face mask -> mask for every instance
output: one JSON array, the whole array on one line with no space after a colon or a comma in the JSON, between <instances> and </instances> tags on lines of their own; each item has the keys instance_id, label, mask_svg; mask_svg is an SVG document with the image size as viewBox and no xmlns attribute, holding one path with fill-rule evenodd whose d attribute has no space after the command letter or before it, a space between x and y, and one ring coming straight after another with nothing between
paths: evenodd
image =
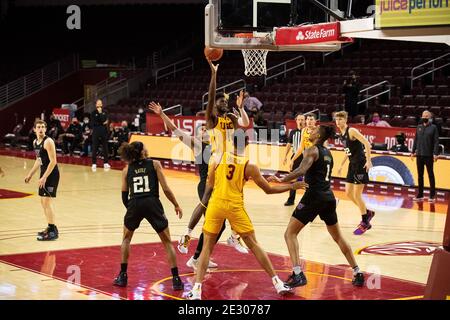
<instances>
[{"instance_id":1,"label":"face mask","mask_svg":"<svg viewBox=\"0 0 450 320\"><path fill-rule=\"evenodd\" d=\"M373 122L377 123L378 121L379 123L380 118L378 117L373 117Z\"/></svg>"},{"instance_id":2,"label":"face mask","mask_svg":"<svg viewBox=\"0 0 450 320\"><path fill-rule=\"evenodd\" d=\"M425 124L427 124L429 121L429 119L427 118L422 118L422 122Z\"/></svg>"}]
</instances>

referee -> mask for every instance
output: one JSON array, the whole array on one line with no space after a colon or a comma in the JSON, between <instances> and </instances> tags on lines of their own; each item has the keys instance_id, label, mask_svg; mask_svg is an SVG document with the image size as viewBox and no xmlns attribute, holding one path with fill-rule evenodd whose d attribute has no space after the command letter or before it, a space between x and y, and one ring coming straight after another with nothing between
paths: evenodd
<instances>
[{"instance_id":1,"label":"referee","mask_svg":"<svg viewBox=\"0 0 450 320\"><path fill-rule=\"evenodd\" d=\"M287 157L292 147L293 151L290 159L296 154L300 146L302 129L305 127L305 115L299 114L295 117L297 128L291 131L289 135L288 142L286 146L286 152L284 160L282 165L286 165L287 161ZM291 190L289 194L289 198L284 205L289 206L294 205L296 193L296 190ZM291 172L295 170L300 164L303 158L302 156L298 157L291 166Z\"/></svg>"},{"instance_id":2,"label":"referee","mask_svg":"<svg viewBox=\"0 0 450 320\"><path fill-rule=\"evenodd\" d=\"M91 113L91 121L93 130L92 135L92 171L96 171L97 166L96 164L97 152L98 146L101 140L102 145L102 149L104 161L104 169L110 169L110 165L108 163L108 131L107 127L108 121L108 117L107 113L103 109L102 100L98 99L96 102L96 110Z\"/></svg>"}]
</instances>

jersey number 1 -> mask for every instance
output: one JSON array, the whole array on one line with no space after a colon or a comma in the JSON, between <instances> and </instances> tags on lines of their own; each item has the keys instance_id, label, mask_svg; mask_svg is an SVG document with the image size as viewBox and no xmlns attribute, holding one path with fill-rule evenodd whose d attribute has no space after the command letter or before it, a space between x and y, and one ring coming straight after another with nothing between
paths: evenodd
<instances>
[{"instance_id":1,"label":"jersey number 1","mask_svg":"<svg viewBox=\"0 0 450 320\"><path fill-rule=\"evenodd\" d=\"M134 177L133 179L134 193L150 192L149 181L149 177L147 176L141 176L137 177Z\"/></svg>"},{"instance_id":2,"label":"jersey number 1","mask_svg":"<svg viewBox=\"0 0 450 320\"><path fill-rule=\"evenodd\" d=\"M326 182L330 181L331 169L330 171L331 167L330 164L325 165L327 166L327 172L325 177L325 181L328 181Z\"/></svg>"}]
</instances>

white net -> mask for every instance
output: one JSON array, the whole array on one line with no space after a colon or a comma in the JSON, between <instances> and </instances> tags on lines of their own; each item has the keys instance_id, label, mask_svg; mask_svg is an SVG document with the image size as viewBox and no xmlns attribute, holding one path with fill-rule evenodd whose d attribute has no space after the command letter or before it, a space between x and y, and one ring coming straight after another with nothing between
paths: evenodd
<instances>
[{"instance_id":1,"label":"white net","mask_svg":"<svg viewBox=\"0 0 450 320\"><path fill-rule=\"evenodd\" d=\"M259 76L267 74L266 63L266 58L269 50L257 49L241 49L244 58L245 68L244 72L246 76Z\"/></svg>"}]
</instances>

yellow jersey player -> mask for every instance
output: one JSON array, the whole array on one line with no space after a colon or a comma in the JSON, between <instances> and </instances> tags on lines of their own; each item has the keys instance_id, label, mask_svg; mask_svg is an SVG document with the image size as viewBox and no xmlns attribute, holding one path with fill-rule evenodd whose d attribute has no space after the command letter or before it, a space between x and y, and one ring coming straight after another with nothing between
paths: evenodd
<instances>
[{"instance_id":1,"label":"yellow jersey player","mask_svg":"<svg viewBox=\"0 0 450 320\"><path fill-rule=\"evenodd\" d=\"M296 153L292 159L291 164L291 171L293 170L293 166L294 162L302 163L301 162L303 155L302 157L304 150L305 150L313 145L309 139L311 134L313 130L316 126L316 115L311 113L306 116L306 127L302 129L302 131L300 145Z\"/></svg>"},{"instance_id":2,"label":"yellow jersey player","mask_svg":"<svg viewBox=\"0 0 450 320\"><path fill-rule=\"evenodd\" d=\"M250 122L247 114L243 107L243 91L241 91L236 101L239 111L235 113L231 112L228 95L223 92L216 94L216 81L218 66L213 64L210 60L208 60L211 70L211 78L208 95L208 103L205 114L206 120L206 128L210 137L211 153L211 159L215 158L220 159L222 153L228 150L233 150L233 133L239 127L248 127ZM204 212L204 211L195 211L198 215L192 215L189 223L187 232L183 234L179 242L178 248L181 253L187 253L193 229ZM237 234L232 229L232 235L227 239L227 243L232 246L238 251L242 253L248 253L248 250L241 244L241 240ZM197 261L203 246L203 233L200 237L195 254L188 260L187 265L195 270L196 269ZM222 233L225 226L223 224Z\"/></svg>"},{"instance_id":3,"label":"yellow jersey player","mask_svg":"<svg viewBox=\"0 0 450 320\"><path fill-rule=\"evenodd\" d=\"M203 228L204 240L204 246L199 258L195 283L191 291L187 294L187 298L193 300L201 299L202 282L208 266L209 258L225 219L229 221L232 228L238 233L255 256L259 263L272 279L272 283L279 294L286 294L291 290L277 275L266 253L257 241L252 223L244 207L243 186L250 177L262 189L268 194L285 192L294 189L304 188L308 185L303 182L275 186L271 186L262 176L258 167L249 163L244 154L248 140L243 130L237 129L233 136L234 152L224 152L218 164L214 159L210 162L207 186L202 202L203 207L208 204Z\"/></svg>"}]
</instances>

